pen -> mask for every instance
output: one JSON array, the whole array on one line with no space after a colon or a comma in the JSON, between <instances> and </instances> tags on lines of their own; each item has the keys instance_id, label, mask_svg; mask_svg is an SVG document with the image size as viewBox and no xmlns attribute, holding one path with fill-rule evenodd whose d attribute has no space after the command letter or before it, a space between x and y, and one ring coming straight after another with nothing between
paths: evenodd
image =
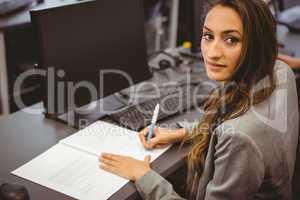
<instances>
[{"instance_id":1,"label":"pen","mask_svg":"<svg viewBox=\"0 0 300 200\"><path fill-rule=\"evenodd\" d=\"M158 117L159 109L159 104L157 104L154 110L153 116L152 119L150 126L149 132L147 136L147 142L149 143L151 138L152 138L156 122Z\"/></svg>"}]
</instances>

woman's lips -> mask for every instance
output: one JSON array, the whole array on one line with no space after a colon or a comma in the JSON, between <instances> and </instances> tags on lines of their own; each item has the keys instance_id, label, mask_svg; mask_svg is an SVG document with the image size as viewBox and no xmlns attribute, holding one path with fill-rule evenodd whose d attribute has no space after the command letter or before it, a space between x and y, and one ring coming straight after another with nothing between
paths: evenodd
<instances>
[{"instance_id":1,"label":"woman's lips","mask_svg":"<svg viewBox=\"0 0 300 200\"><path fill-rule=\"evenodd\" d=\"M219 63L207 62L208 67L212 70L214 71L217 70L221 70L221 69L226 67L226 65L220 64Z\"/></svg>"}]
</instances>

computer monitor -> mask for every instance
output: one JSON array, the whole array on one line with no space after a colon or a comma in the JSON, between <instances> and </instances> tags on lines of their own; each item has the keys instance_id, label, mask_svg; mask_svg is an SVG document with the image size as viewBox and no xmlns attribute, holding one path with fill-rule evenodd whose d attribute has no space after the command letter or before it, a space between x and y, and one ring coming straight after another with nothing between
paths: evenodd
<instances>
[{"instance_id":1,"label":"computer monitor","mask_svg":"<svg viewBox=\"0 0 300 200\"><path fill-rule=\"evenodd\" d=\"M192 45L191 50L191 54L192 53L196 54L200 52L200 45L202 33L203 22L205 7L205 2L207 1L201 0L189 0L189 6L188 8L191 13L190 18L190 38Z\"/></svg>"},{"instance_id":2,"label":"computer monitor","mask_svg":"<svg viewBox=\"0 0 300 200\"><path fill-rule=\"evenodd\" d=\"M48 70L47 79L43 78L42 84L44 89L43 100L48 114L59 114L74 109L72 103L70 106L70 89L76 89L75 98L76 107L84 105L130 86L128 79L126 79L124 74L128 75L134 84L148 79L152 76L148 69L144 25L144 21L143 0L98 0L96 1L87 1L58 7L46 8L31 11L31 16L33 25L38 35L40 47L40 59L39 64L41 68ZM76 84L83 83L77 86L89 86L93 85L97 91L97 96L91 97L89 90L84 87L76 88ZM56 80L49 85L49 79L54 78ZM104 76L101 80L100 72Z\"/></svg>"}]
</instances>

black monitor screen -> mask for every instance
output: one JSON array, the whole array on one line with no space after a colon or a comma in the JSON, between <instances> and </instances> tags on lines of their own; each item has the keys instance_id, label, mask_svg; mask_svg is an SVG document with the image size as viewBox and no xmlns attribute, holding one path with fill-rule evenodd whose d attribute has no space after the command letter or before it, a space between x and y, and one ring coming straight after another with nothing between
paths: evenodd
<instances>
[{"instance_id":1,"label":"black monitor screen","mask_svg":"<svg viewBox=\"0 0 300 200\"><path fill-rule=\"evenodd\" d=\"M75 95L75 102L77 107L113 93L129 86L128 77L135 83L148 79L151 77L147 64L147 58L144 25L144 14L142 0L95 0L58 7L42 9L31 11L31 17L40 42L40 66L44 69L54 69L55 85L51 86L50 88L54 89L55 93L49 93L49 84L46 84L46 78L43 82L48 89L43 96L48 98L43 101L49 102L49 94L54 102L60 101L68 102L68 110L72 109L70 106L70 100L65 99L72 97L72 91L77 88ZM97 90L97 97L91 98L90 91L85 87L91 87ZM50 76L51 70L48 70L48 80ZM101 72L104 78L99 80ZM61 100L61 95L65 97ZM63 109L58 109L59 113ZM127 78L124 74L128 74Z\"/></svg>"},{"instance_id":2,"label":"black monitor screen","mask_svg":"<svg viewBox=\"0 0 300 200\"><path fill-rule=\"evenodd\" d=\"M189 0L188 2L187 0L188 6L188 12L190 17L189 22L190 20L190 37L192 45L191 52L194 53L199 53L200 51L200 45L204 20L205 11L205 6L207 6L207 0Z\"/></svg>"}]
</instances>

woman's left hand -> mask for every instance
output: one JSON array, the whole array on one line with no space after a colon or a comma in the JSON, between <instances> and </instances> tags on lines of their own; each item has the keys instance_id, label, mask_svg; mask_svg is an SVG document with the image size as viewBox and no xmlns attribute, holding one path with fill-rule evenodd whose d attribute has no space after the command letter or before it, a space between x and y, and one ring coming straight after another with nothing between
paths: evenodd
<instances>
[{"instance_id":1,"label":"woman's left hand","mask_svg":"<svg viewBox=\"0 0 300 200\"><path fill-rule=\"evenodd\" d=\"M150 170L150 162L151 158L149 155L144 158L144 161L137 160L131 157L118 155L107 153L102 153L100 157L99 158L100 163L100 168L104 170L122 177L129 180L134 181L138 180L140 178Z\"/></svg>"}]
</instances>

